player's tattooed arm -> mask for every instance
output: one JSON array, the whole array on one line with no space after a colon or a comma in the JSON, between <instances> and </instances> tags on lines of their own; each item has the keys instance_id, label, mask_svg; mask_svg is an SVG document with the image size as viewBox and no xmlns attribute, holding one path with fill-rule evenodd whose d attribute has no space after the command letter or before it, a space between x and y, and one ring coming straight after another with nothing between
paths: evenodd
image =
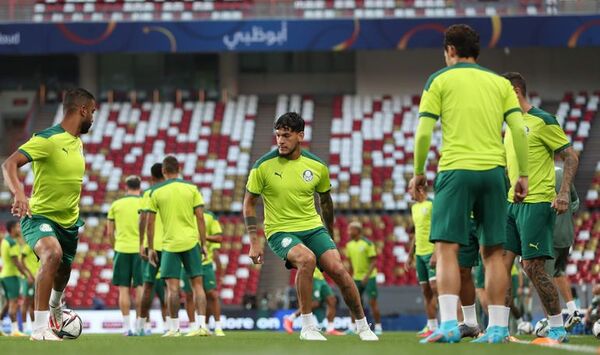
<instances>
[{"instance_id":1,"label":"player's tattooed arm","mask_svg":"<svg viewBox=\"0 0 600 355\"><path fill-rule=\"evenodd\" d=\"M550 315L560 314L561 310L558 292L552 279L546 272L544 267L545 263L545 259L534 259L532 260L526 260L524 267L527 274L537 290L546 312Z\"/></svg>"},{"instance_id":2,"label":"player's tattooed arm","mask_svg":"<svg viewBox=\"0 0 600 355\"><path fill-rule=\"evenodd\" d=\"M322 218L328 231L332 238L333 237L334 227L333 229L334 223L334 210L332 198L330 192L319 193L320 200Z\"/></svg>"},{"instance_id":3,"label":"player's tattooed arm","mask_svg":"<svg viewBox=\"0 0 600 355\"><path fill-rule=\"evenodd\" d=\"M556 198L552 204L553 206L559 214L567 211L570 203L570 190L579 162L578 157L575 151L572 147L568 147L560 152L560 158L564 161L563 172L563 178L561 186Z\"/></svg>"},{"instance_id":4,"label":"player's tattooed arm","mask_svg":"<svg viewBox=\"0 0 600 355\"><path fill-rule=\"evenodd\" d=\"M250 247L249 256L252 260L254 264L263 264L264 245L262 241L258 239L257 228L256 206L259 196L246 191L244 199L243 208L244 219L248 233L250 237L251 246Z\"/></svg>"}]
</instances>

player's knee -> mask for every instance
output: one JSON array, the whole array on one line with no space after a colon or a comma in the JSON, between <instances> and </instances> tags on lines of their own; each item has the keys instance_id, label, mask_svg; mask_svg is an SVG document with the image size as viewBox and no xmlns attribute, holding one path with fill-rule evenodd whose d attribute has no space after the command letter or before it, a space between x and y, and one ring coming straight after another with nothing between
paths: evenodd
<instances>
[{"instance_id":1,"label":"player's knee","mask_svg":"<svg viewBox=\"0 0 600 355\"><path fill-rule=\"evenodd\" d=\"M304 252L298 257L296 262L298 266L298 268L313 269L316 267L316 258L315 256L312 252L308 251Z\"/></svg>"},{"instance_id":2,"label":"player's knee","mask_svg":"<svg viewBox=\"0 0 600 355\"><path fill-rule=\"evenodd\" d=\"M43 250L40 256L41 264L46 267L49 267L53 269L58 269L61 263L63 254L59 246L51 246L53 247L48 247Z\"/></svg>"},{"instance_id":3,"label":"player's knee","mask_svg":"<svg viewBox=\"0 0 600 355\"><path fill-rule=\"evenodd\" d=\"M327 270L327 272L330 276L336 280L340 280L344 278L348 274L346 270L342 264L337 262L334 266Z\"/></svg>"}]
</instances>

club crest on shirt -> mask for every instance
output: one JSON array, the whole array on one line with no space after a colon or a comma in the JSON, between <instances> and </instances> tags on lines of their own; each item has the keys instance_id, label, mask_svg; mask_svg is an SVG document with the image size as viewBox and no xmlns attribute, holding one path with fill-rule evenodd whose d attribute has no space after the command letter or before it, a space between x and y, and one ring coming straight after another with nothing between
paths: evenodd
<instances>
[{"instance_id":1,"label":"club crest on shirt","mask_svg":"<svg viewBox=\"0 0 600 355\"><path fill-rule=\"evenodd\" d=\"M528 135L530 131L530 130L528 126L524 126L526 136L527 135Z\"/></svg>"},{"instance_id":2,"label":"club crest on shirt","mask_svg":"<svg viewBox=\"0 0 600 355\"><path fill-rule=\"evenodd\" d=\"M292 240L290 237L288 237L284 238L281 242L281 246L284 248L286 248L291 244Z\"/></svg>"},{"instance_id":3,"label":"club crest on shirt","mask_svg":"<svg viewBox=\"0 0 600 355\"><path fill-rule=\"evenodd\" d=\"M311 182L313 180L314 176L312 172L312 171L307 169L307 170L304 171L302 176L305 182Z\"/></svg>"},{"instance_id":4,"label":"club crest on shirt","mask_svg":"<svg viewBox=\"0 0 600 355\"><path fill-rule=\"evenodd\" d=\"M52 229L50 225L45 223L40 225L39 230L43 232L52 232Z\"/></svg>"}]
</instances>

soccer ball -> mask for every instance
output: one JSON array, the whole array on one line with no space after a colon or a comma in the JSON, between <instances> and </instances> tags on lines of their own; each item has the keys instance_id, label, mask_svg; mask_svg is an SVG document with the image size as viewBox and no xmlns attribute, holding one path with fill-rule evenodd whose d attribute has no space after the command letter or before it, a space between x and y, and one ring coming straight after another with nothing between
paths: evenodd
<instances>
[{"instance_id":1,"label":"soccer ball","mask_svg":"<svg viewBox=\"0 0 600 355\"><path fill-rule=\"evenodd\" d=\"M537 337L546 337L548 333L549 329L549 324L547 318L544 318L537 322L535 327L534 332Z\"/></svg>"},{"instance_id":2,"label":"soccer ball","mask_svg":"<svg viewBox=\"0 0 600 355\"><path fill-rule=\"evenodd\" d=\"M63 312L63 324L62 329L58 332L54 333L59 337L65 339L77 339L81 335L82 331L82 321L80 317L73 310L69 310L65 309Z\"/></svg>"},{"instance_id":3,"label":"soccer ball","mask_svg":"<svg viewBox=\"0 0 600 355\"><path fill-rule=\"evenodd\" d=\"M595 337L600 338L600 320L596 320L598 321L594 322L592 329L592 331Z\"/></svg>"},{"instance_id":4,"label":"soccer ball","mask_svg":"<svg viewBox=\"0 0 600 355\"><path fill-rule=\"evenodd\" d=\"M525 334L527 335L533 333L534 329L534 328L531 322L525 322L525 321L519 323L517 329L519 334Z\"/></svg>"}]
</instances>

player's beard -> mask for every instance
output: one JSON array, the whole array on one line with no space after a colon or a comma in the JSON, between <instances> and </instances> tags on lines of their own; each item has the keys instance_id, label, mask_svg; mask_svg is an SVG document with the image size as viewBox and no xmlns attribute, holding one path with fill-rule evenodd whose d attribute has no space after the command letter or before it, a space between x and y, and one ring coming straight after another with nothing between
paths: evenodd
<instances>
[{"instance_id":1,"label":"player's beard","mask_svg":"<svg viewBox=\"0 0 600 355\"><path fill-rule=\"evenodd\" d=\"M288 152L289 153L284 154L280 152L279 153L280 156L286 158L288 158L296 152L300 145L299 141L294 147L289 149Z\"/></svg>"},{"instance_id":2,"label":"player's beard","mask_svg":"<svg viewBox=\"0 0 600 355\"><path fill-rule=\"evenodd\" d=\"M90 120L88 121L83 121L80 128L80 134L84 134L88 133L92 125L92 121Z\"/></svg>"}]
</instances>

